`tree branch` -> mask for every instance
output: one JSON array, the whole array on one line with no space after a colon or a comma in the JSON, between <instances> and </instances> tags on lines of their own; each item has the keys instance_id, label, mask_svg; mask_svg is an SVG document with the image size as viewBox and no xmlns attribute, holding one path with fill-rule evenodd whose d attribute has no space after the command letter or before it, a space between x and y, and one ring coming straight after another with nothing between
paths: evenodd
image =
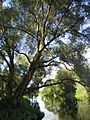
<instances>
[{"instance_id":1,"label":"tree branch","mask_svg":"<svg viewBox=\"0 0 90 120\"><path fill-rule=\"evenodd\" d=\"M37 21L37 49L39 53L40 41L41 43L39 36L39 31L40 33L39 27L39 23Z\"/></svg>"},{"instance_id":2,"label":"tree branch","mask_svg":"<svg viewBox=\"0 0 90 120\"><path fill-rule=\"evenodd\" d=\"M8 82L8 76L4 75L1 75L0 73L0 81Z\"/></svg>"},{"instance_id":3,"label":"tree branch","mask_svg":"<svg viewBox=\"0 0 90 120\"><path fill-rule=\"evenodd\" d=\"M0 49L0 54L7 64L10 69L10 65L8 61L5 57L5 56L2 52Z\"/></svg>"},{"instance_id":4,"label":"tree branch","mask_svg":"<svg viewBox=\"0 0 90 120\"><path fill-rule=\"evenodd\" d=\"M74 29L75 30L71 30L74 32L81 36L82 36L88 40L89 42L90 40L90 39L86 34L79 32L78 31Z\"/></svg>"},{"instance_id":5,"label":"tree branch","mask_svg":"<svg viewBox=\"0 0 90 120\"><path fill-rule=\"evenodd\" d=\"M39 88L49 87L54 85L58 85L61 84L66 81L68 82L69 81L80 84L81 85L85 87L86 85L83 83L79 81L75 80L71 78L70 79L68 78L64 79L63 79L59 82L55 82L46 84L48 83L46 81L45 84L38 87L35 87L31 89L31 87L27 88L27 91L26 89L25 94L31 93L36 91L37 90L41 89ZM87 86L90 87L90 85Z\"/></svg>"},{"instance_id":6,"label":"tree branch","mask_svg":"<svg viewBox=\"0 0 90 120\"><path fill-rule=\"evenodd\" d=\"M61 63L62 62L55 61L51 61L47 64L39 64L38 68L41 68L51 66L59 66L57 65Z\"/></svg>"},{"instance_id":7,"label":"tree branch","mask_svg":"<svg viewBox=\"0 0 90 120\"><path fill-rule=\"evenodd\" d=\"M7 29L12 29L21 31L26 33L36 39L37 39L34 35L27 30L20 27L7 26L3 26Z\"/></svg>"},{"instance_id":8,"label":"tree branch","mask_svg":"<svg viewBox=\"0 0 90 120\"><path fill-rule=\"evenodd\" d=\"M51 1L51 2L49 6L48 7L47 13L46 14L46 18L44 22L43 29L43 33L45 33L45 29L46 23L48 19L50 12L51 8L52 0Z\"/></svg>"},{"instance_id":9,"label":"tree branch","mask_svg":"<svg viewBox=\"0 0 90 120\"><path fill-rule=\"evenodd\" d=\"M56 33L57 35L58 27L61 23L66 14L68 13L71 8L69 9L70 6L72 2L69 1L69 3L67 7L66 12L64 12L64 13L59 21L55 31L55 35Z\"/></svg>"},{"instance_id":10,"label":"tree branch","mask_svg":"<svg viewBox=\"0 0 90 120\"><path fill-rule=\"evenodd\" d=\"M54 57L52 58L51 59L40 62L42 64L43 63L47 63L55 59L56 58L58 57Z\"/></svg>"},{"instance_id":11,"label":"tree branch","mask_svg":"<svg viewBox=\"0 0 90 120\"><path fill-rule=\"evenodd\" d=\"M50 41L48 42L47 43L40 51L41 52L51 43L56 39L61 36L61 35L66 33L67 32L72 31L75 26L76 24L77 26L77 22L78 23L80 19L78 19L75 23L68 28L69 29L65 28L67 29L63 31L63 29L61 29L61 30L56 36L56 32Z\"/></svg>"},{"instance_id":12,"label":"tree branch","mask_svg":"<svg viewBox=\"0 0 90 120\"><path fill-rule=\"evenodd\" d=\"M21 52L20 52L17 50L15 50L16 52L25 56L30 64L32 63L29 58L25 53Z\"/></svg>"}]
</instances>

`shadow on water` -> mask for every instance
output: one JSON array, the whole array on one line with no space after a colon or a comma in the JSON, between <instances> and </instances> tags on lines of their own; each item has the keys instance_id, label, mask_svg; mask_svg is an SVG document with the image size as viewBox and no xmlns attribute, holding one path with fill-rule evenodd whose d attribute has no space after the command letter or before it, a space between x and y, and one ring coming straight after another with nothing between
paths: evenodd
<instances>
[{"instance_id":1,"label":"shadow on water","mask_svg":"<svg viewBox=\"0 0 90 120\"><path fill-rule=\"evenodd\" d=\"M46 108L44 103L41 99L41 97L38 97L38 101L40 105L41 110L45 113L45 118L44 116L43 120L90 120L90 103L87 101L89 100L77 101L77 103L74 110L74 106L72 109L68 109L68 111L67 113L67 109L66 109L62 107L62 110L61 108L59 109L58 107L58 111L54 113L54 112L49 110ZM55 109L57 109L56 107Z\"/></svg>"},{"instance_id":2,"label":"shadow on water","mask_svg":"<svg viewBox=\"0 0 90 120\"><path fill-rule=\"evenodd\" d=\"M44 101L45 107L44 105L44 110L42 111L47 110L51 112L54 114L54 115L59 116L55 119L54 117L54 119L49 117L50 118L46 119L44 118L43 120L90 120L90 104L88 100L84 101L78 101L75 96L76 92L75 84L72 82L68 83L70 82L66 82L62 85L57 85L56 87L52 86L46 89L46 87L42 92L42 100ZM50 116L51 116L51 114L51 113L47 115Z\"/></svg>"},{"instance_id":3,"label":"shadow on water","mask_svg":"<svg viewBox=\"0 0 90 120\"><path fill-rule=\"evenodd\" d=\"M78 101L77 104L77 110L75 106L75 110L74 108L72 109L68 109L68 113L67 110L64 112L64 114L60 111L61 112L57 113L58 117L58 120L90 120L90 103L87 101L89 100L85 101Z\"/></svg>"}]
</instances>

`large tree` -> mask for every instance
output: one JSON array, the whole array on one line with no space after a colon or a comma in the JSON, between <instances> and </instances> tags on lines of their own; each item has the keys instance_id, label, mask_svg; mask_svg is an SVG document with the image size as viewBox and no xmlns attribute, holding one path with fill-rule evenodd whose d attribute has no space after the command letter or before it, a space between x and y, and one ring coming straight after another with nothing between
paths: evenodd
<instances>
[{"instance_id":1,"label":"large tree","mask_svg":"<svg viewBox=\"0 0 90 120\"><path fill-rule=\"evenodd\" d=\"M67 64L72 66L79 74L79 68L84 65L85 60L83 57L84 49L86 49L86 46L89 46L89 28L86 22L90 21L89 20L90 8L89 0L85 1L86 0L10 0L8 4L5 4L9 1L4 1L0 2L0 90L0 95L3 96L3 95L8 96L12 96L18 100L23 96L27 94L31 94L41 87L47 86L45 85L49 82L43 81L42 80L49 72L53 65L54 66L58 66L62 64L66 65Z\"/></svg>"}]
</instances>

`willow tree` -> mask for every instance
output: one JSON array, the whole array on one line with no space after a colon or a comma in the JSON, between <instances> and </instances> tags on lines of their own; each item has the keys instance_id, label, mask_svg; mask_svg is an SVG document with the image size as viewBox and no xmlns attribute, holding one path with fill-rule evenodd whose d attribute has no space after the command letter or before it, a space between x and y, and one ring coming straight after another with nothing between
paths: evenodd
<instances>
[{"instance_id":1,"label":"willow tree","mask_svg":"<svg viewBox=\"0 0 90 120\"><path fill-rule=\"evenodd\" d=\"M44 77L48 74L47 70L53 66L58 66L58 65L66 63L73 66L74 67L75 62L72 61L76 61L78 66L79 61L77 61L78 53L81 57L78 59L84 61L84 59L81 59L82 57L82 54L87 45L89 45L89 28L87 24L84 28L83 26L88 22L90 9L89 8L89 1L79 0L60 0L62 1L56 0L10 0L8 4L7 2L9 1L4 1L0 2L0 87L0 95L3 96L9 96L14 97L17 101L25 95L34 93L36 90L43 86L44 87L45 86L47 82L42 81L43 77ZM59 58L59 60L56 59Z\"/></svg>"}]
</instances>

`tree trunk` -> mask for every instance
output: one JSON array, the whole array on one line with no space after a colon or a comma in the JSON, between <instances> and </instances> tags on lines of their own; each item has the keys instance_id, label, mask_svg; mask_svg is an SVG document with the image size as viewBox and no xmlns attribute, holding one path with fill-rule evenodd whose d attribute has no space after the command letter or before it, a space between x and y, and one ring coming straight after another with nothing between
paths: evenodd
<instances>
[{"instance_id":1,"label":"tree trunk","mask_svg":"<svg viewBox=\"0 0 90 120\"><path fill-rule=\"evenodd\" d=\"M32 79L35 72L38 66L40 57L41 56L40 53L37 53L34 57L34 58L31 64L27 73L23 78L22 81L18 87L15 92L14 97L18 100L22 97L24 92L27 87L27 86Z\"/></svg>"}]
</instances>

